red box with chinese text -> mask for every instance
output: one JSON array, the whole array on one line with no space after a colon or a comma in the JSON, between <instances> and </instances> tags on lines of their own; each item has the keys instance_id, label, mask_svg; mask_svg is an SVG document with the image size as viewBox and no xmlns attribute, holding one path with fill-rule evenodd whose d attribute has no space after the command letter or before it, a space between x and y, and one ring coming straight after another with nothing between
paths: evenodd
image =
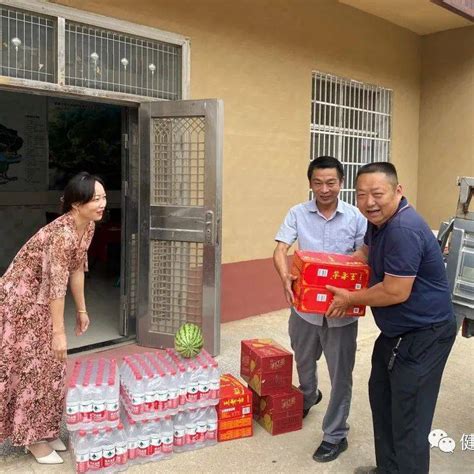
<instances>
[{"instance_id":1,"label":"red box with chinese text","mask_svg":"<svg viewBox=\"0 0 474 474\"><path fill-rule=\"evenodd\" d=\"M218 418L220 420L244 416L248 415L252 413L252 395L251 391L231 374L223 374L220 379L220 400L217 408Z\"/></svg>"},{"instance_id":2,"label":"red box with chinese text","mask_svg":"<svg viewBox=\"0 0 474 474\"><path fill-rule=\"evenodd\" d=\"M252 413L252 391L245 386L231 374L223 374L220 379L220 399L217 407L218 419L218 428L217 437L219 442L253 436Z\"/></svg>"},{"instance_id":3,"label":"red box with chinese text","mask_svg":"<svg viewBox=\"0 0 474 474\"><path fill-rule=\"evenodd\" d=\"M295 307L298 312L325 314L333 300L333 295L325 286L330 285L352 291L356 291L367 287L370 275L369 267L363 262L349 255L336 254L302 251L296 250L293 259L292 274L298 277L293 283L293 292L295 299ZM365 305L356 305L347 309L346 316L365 316Z\"/></svg>"},{"instance_id":4,"label":"red box with chinese text","mask_svg":"<svg viewBox=\"0 0 474 474\"><path fill-rule=\"evenodd\" d=\"M292 274L298 276L301 286L318 287L323 287L330 285L351 290L359 290L367 287L369 282L370 272L368 265L350 255L314 252L297 250L294 254L293 259Z\"/></svg>"},{"instance_id":5,"label":"red box with chinese text","mask_svg":"<svg viewBox=\"0 0 474 474\"><path fill-rule=\"evenodd\" d=\"M271 393L288 391L291 387L292 379L292 371L293 355L288 351L271 339L254 339L241 341L241 363L240 372L241 376L258 395L263 396Z\"/></svg>"},{"instance_id":6,"label":"red box with chinese text","mask_svg":"<svg viewBox=\"0 0 474 474\"><path fill-rule=\"evenodd\" d=\"M257 394L253 392L253 411L254 419L265 429L271 434L275 435L298 430L302 428L303 402L303 394L296 387L292 386L290 390L286 393L273 394L261 397Z\"/></svg>"},{"instance_id":7,"label":"red box with chinese text","mask_svg":"<svg viewBox=\"0 0 474 474\"><path fill-rule=\"evenodd\" d=\"M293 284L294 306L298 312L325 314L331 304L334 294L323 287L310 287L301 285L299 280L296 280ZM356 305L348 308L345 316L364 316L366 308L364 305Z\"/></svg>"}]
</instances>

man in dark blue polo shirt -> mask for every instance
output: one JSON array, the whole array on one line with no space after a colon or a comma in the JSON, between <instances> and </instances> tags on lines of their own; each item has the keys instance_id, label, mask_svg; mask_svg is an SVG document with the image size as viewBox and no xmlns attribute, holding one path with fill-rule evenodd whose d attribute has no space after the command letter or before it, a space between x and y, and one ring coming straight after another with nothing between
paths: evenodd
<instances>
[{"instance_id":1,"label":"man in dark blue polo shirt","mask_svg":"<svg viewBox=\"0 0 474 474\"><path fill-rule=\"evenodd\" d=\"M375 343L372 358L372 368L369 384L369 395L373 420L377 468L364 472L413 474L429 473L429 435L443 371L456 335L456 326L445 269L439 245L427 224L402 195L395 167L388 162L368 164L360 168L356 181L357 202L359 209L369 222L363 246L355 254L367 258L371 271L370 288L354 292L327 287L336 294L326 316L341 317L348 306L356 304L370 305L381 333Z\"/></svg>"}]
</instances>

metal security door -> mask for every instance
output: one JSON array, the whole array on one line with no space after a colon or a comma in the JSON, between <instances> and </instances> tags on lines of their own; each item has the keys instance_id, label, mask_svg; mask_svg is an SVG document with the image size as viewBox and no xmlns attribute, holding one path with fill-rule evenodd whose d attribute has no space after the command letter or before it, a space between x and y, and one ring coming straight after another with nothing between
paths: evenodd
<instances>
[{"instance_id":1,"label":"metal security door","mask_svg":"<svg viewBox=\"0 0 474 474\"><path fill-rule=\"evenodd\" d=\"M222 101L212 100L158 102L141 104L139 111L140 139L139 271L139 305L137 325L137 338L140 345L155 347L172 347L177 329L185 322L196 323L202 327L206 349L214 355L218 354L220 347L221 182L223 107Z\"/></svg>"}]
</instances>

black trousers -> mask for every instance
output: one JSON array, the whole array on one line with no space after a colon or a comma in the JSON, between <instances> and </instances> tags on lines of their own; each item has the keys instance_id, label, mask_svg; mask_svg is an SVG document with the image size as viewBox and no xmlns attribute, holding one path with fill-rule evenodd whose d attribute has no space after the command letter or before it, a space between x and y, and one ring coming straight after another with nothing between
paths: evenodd
<instances>
[{"instance_id":1,"label":"black trousers","mask_svg":"<svg viewBox=\"0 0 474 474\"><path fill-rule=\"evenodd\" d=\"M373 420L376 460L378 472L394 474L425 474L429 472L430 449L428 440L443 372L448 357L456 336L456 323L454 319L408 333L399 338L390 338L380 334L375 343L372 358L372 368L369 384L369 395ZM394 349L398 342L397 355L390 365Z\"/></svg>"}]
</instances>

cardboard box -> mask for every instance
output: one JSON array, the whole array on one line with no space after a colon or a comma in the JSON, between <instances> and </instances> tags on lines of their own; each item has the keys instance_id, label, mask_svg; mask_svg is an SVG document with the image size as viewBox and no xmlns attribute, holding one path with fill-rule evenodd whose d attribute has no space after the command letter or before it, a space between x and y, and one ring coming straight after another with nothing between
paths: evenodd
<instances>
[{"instance_id":1,"label":"cardboard box","mask_svg":"<svg viewBox=\"0 0 474 474\"><path fill-rule=\"evenodd\" d=\"M253 339L241 341L241 365L240 372L241 376L258 395L267 395L271 393L288 391L291 387L293 355L288 351L276 343L271 339Z\"/></svg>"},{"instance_id":2,"label":"cardboard box","mask_svg":"<svg viewBox=\"0 0 474 474\"><path fill-rule=\"evenodd\" d=\"M251 437L253 434L253 425L248 426L243 428L235 428L224 430L218 430L218 441L220 442L225 441L242 438Z\"/></svg>"},{"instance_id":3,"label":"cardboard box","mask_svg":"<svg viewBox=\"0 0 474 474\"><path fill-rule=\"evenodd\" d=\"M368 265L361 261L349 255L326 253L303 251L298 250L294 253L293 260L292 273L298 276L300 281L301 286L318 287L323 287L330 285L351 290L359 290L367 287L369 282L370 272Z\"/></svg>"},{"instance_id":4,"label":"cardboard box","mask_svg":"<svg viewBox=\"0 0 474 474\"><path fill-rule=\"evenodd\" d=\"M249 415L252 413L252 392L231 374L223 374L220 378L220 399L217 407L218 419L221 420Z\"/></svg>"},{"instance_id":5,"label":"cardboard box","mask_svg":"<svg viewBox=\"0 0 474 474\"><path fill-rule=\"evenodd\" d=\"M275 435L298 430L302 428L303 402L303 394L293 385L287 393L281 393L273 394L261 397L257 394L253 392L253 407L254 419L265 429L271 434Z\"/></svg>"},{"instance_id":6,"label":"cardboard box","mask_svg":"<svg viewBox=\"0 0 474 474\"><path fill-rule=\"evenodd\" d=\"M300 281L296 280L293 284L293 292L295 300L294 305L297 311L311 313L325 314L329 307L334 297L333 293L323 287L310 287L301 285ZM346 316L365 316L366 306L362 305L356 305L348 308L346 312Z\"/></svg>"}]
</instances>

